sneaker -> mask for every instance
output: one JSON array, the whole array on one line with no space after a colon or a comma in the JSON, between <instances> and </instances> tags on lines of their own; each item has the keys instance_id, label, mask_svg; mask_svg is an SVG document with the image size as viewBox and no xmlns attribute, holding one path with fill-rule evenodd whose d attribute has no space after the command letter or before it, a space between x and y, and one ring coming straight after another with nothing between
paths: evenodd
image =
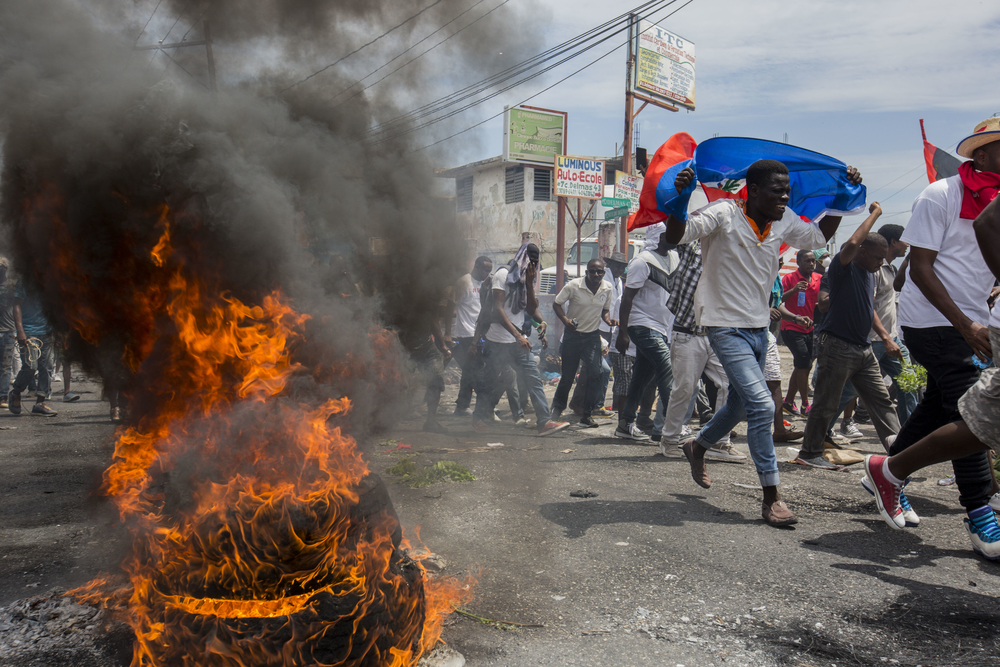
<instances>
[{"instance_id":1,"label":"sneaker","mask_svg":"<svg viewBox=\"0 0 1000 667\"><path fill-rule=\"evenodd\" d=\"M994 511L1000 511L1000 492L996 493L990 498L989 505Z\"/></svg>"},{"instance_id":2,"label":"sneaker","mask_svg":"<svg viewBox=\"0 0 1000 667\"><path fill-rule=\"evenodd\" d=\"M640 441L650 440L650 437L641 431L635 423L631 423L623 426L620 421L619 424L614 433L615 437Z\"/></svg>"},{"instance_id":3,"label":"sneaker","mask_svg":"<svg viewBox=\"0 0 1000 667\"><path fill-rule=\"evenodd\" d=\"M549 420L542 428L538 430L538 436L541 437L547 436L562 430L570 426L569 422L560 422Z\"/></svg>"},{"instance_id":4,"label":"sneaker","mask_svg":"<svg viewBox=\"0 0 1000 667\"><path fill-rule=\"evenodd\" d=\"M669 446L661 440L659 446L659 451L662 456L667 457L668 453Z\"/></svg>"},{"instance_id":5,"label":"sneaker","mask_svg":"<svg viewBox=\"0 0 1000 667\"><path fill-rule=\"evenodd\" d=\"M652 431L654 427L654 422L648 417L638 416L634 422L638 429L644 432Z\"/></svg>"},{"instance_id":6,"label":"sneaker","mask_svg":"<svg viewBox=\"0 0 1000 667\"><path fill-rule=\"evenodd\" d=\"M528 423L526 419L527 418L521 417L515 423L516 426L523 427L527 425Z\"/></svg>"},{"instance_id":7,"label":"sneaker","mask_svg":"<svg viewBox=\"0 0 1000 667\"><path fill-rule=\"evenodd\" d=\"M580 419L579 423L582 427L589 428L596 428L600 425L590 416L585 416Z\"/></svg>"},{"instance_id":8,"label":"sneaker","mask_svg":"<svg viewBox=\"0 0 1000 667\"><path fill-rule=\"evenodd\" d=\"M8 410L15 415L19 415L21 412L21 394L11 389L8 395Z\"/></svg>"},{"instance_id":9,"label":"sneaker","mask_svg":"<svg viewBox=\"0 0 1000 667\"><path fill-rule=\"evenodd\" d=\"M686 425L682 425L680 436L685 438L691 435L692 433L691 429L685 424Z\"/></svg>"},{"instance_id":10,"label":"sneaker","mask_svg":"<svg viewBox=\"0 0 1000 667\"><path fill-rule=\"evenodd\" d=\"M793 462L805 466L828 470L841 470L842 466L833 463L829 461L821 455L817 457L805 458L800 455Z\"/></svg>"},{"instance_id":11,"label":"sneaker","mask_svg":"<svg viewBox=\"0 0 1000 667\"><path fill-rule=\"evenodd\" d=\"M900 505L902 512L902 516L906 527L915 527L919 526L920 518L912 508L905 493L901 489L900 494Z\"/></svg>"},{"instance_id":12,"label":"sneaker","mask_svg":"<svg viewBox=\"0 0 1000 667\"><path fill-rule=\"evenodd\" d=\"M2 397L1 399L0 397L0 409L7 409L8 407L8 400L6 397Z\"/></svg>"},{"instance_id":13,"label":"sneaker","mask_svg":"<svg viewBox=\"0 0 1000 667\"><path fill-rule=\"evenodd\" d=\"M811 410L811 404L807 403L803 403L800 409L800 413L803 417L804 416L808 415Z\"/></svg>"},{"instance_id":14,"label":"sneaker","mask_svg":"<svg viewBox=\"0 0 1000 667\"><path fill-rule=\"evenodd\" d=\"M650 434L650 439L654 442L660 442L663 434L659 434L654 432L654 433Z\"/></svg>"},{"instance_id":15,"label":"sneaker","mask_svg":"<svg viewBox=\"0 0 1000 667\"><path fill-rule=\"evenodd\" d=\"M496 422L500 422L501 418L498 411L494 409L493 414L493 421Z\"/></svg>"},{"instance_id":16,"label":"sneaker","mask_svg":"<svg viewBox=\"0 0 1000 667\"><path fill-rule=\"evenodd\" d=\"M965 526L969 533L974 551L989 560L1000 560L1000 528L992 509L988 505L969 512L969 518L964 519Z\"/></svg>"},{"instance_id":17,"label":"sneaker","mask_svg":"<svg viewBox=\"0 0 1000 667\"><path fill-rule=\"evenodd\" d=\"M592 417L611 417L616 416L614 412L604 407L602 407L597 410L593 411L591 414Z\"/></svg>"},{"instance_id":18,"label":"sneaker","mask_svg":"<svg viewBox=\"0 0 1000 667\"><path fill-rule=\"evenodd\" d=\"M730 443L719 443L705 451L705 458L715 460L738 463L742 463L746 461L747 457L734 449Z\"/></svg>"},{"instance_id":19,"label":"sneaker","mask_svg":"<svg viewBox=\"0 0 1000 667\"><path fill-rule=\"evenodd\" d=\"M81 397L80 395L73 392L68 392L64 394L63 401L66 402L74 402L80 399Z\"/></svg>"},{"instance_id":20,"label":"sneaker","mask_svg":"<svg viewBox=\"0 0 1000 667\"><path fill-rule=\"evenodd\" d=\"M470 410L467 408L460 408L456 407L453 413L452 412L453 416L467 416L470 414Z\"/></svg>"},{"instance_id":21,"label":"sneaker","mask_svg":"<svg viewBox=\"0 0 1000 667\"><path fill-rule=\"evenodd\" d=\"M871 419L869 413L859 404L854 413L853 421L857 423L864 424L871 424Z\"/></svg>"},{"instance_id":22,"label":"sneaker","mask_svg":"<svg viewBox=\"0 0 1000 667\"><path fill-rule=\"evenodd\" d=\"M882 472L882 466L887 457L882 455L869 455L865 457L864 465L868 480L873 486L876 492L873 494L880 514L887 524L894 529L901 529L905 527L905 522L899 500L901 488L888 480Z\"/></svg>"},{"instance_id":23,"label":"sneaker","mask_svg":"<svg viewBox=\"0 0 1000 667\"><path fill-rule=\"evenodd\" d=\"M844 437L850 440L858 439L863 437L863 435L853 420L848 422L842 422L840 429L840 434Z\"/></svg>"},{"instance_id":24,"label":"sneaker","mask_svg":"<svg viewBox=\"0 0 1000 667\"><path fill-rule=\"evenodd\" d=\"M481 420L473 419L472 422L472 427L476 432L483 433L488 430L487 426L485 422Z\"/></svg>"},{"instance_id":25,"label":"sneaker","mask_svg":"<svg viewBox=\"0 0 1000 667\"><path fill-rule=\"evenodd\" d=\"M904 492L900 490L900 506L905 525L907 527L916 527L920 524L920 519L910 504ZM861 483L864 489L874 497L875 493L872 483L867 476L863 476ZM909 477L904 483L903 488L909 481Z\"/></svg>"},{"instance_id":26,"label":"sneaker","mask_svg":"<svg viewBox=\"0 0 1000 667\"><path fill-rule=\"evenodd\" d=\"M110 420L114 423L120 423L122 420L122 412L120 407L114 407L116 408L111 408L110 413Z\"/></svg>"},{"instance_id":27,"label":"sneaker","mask_svg":"<svg viewBox=\"0 0 1000 667\"><path fill-rule=\"evenodd\" d=\"M783 409L785 413L797 416L801 414L799 410L795 405L794 402L783 402Z\"/></svg>"},{"instance_id":28,"label":"sneaker","mask_svg":"<svg viewBox=\"0 0 1000 667\"><path fill-rule=\"evenodd\" d=\"M43 403L37 403L32 407L31 414L33 415L49 417L56 416L58 413L54 410L50 408Z\"/></svg>"}]
</instances>

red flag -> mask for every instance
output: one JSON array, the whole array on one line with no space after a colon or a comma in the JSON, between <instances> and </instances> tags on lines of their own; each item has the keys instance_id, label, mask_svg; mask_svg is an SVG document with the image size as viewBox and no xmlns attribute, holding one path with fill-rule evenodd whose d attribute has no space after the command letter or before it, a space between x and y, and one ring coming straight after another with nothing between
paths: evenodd
<instances>
[{"instance_id":1,"label":"red flag","mask_svg":"<svg viewBox=\"0 0 1000 667\"><path fill-rule=\"evenodd\" d=\"M681 162L692 158L697 145L693 138L687 133L678 133L673 135L656 151L647 168L640 197L640 209L629 218L627 228L630 231L666 220L667 215L657 209L656 189L662 177L667 170Z\"/></svg>"},{"instance_id":2,"label":"red flag","mask_svg":"<svg viewBox=\"0 0 1000 667\"><path fill-rule=\"evenodd\" d=\"M929 182L932 183L938 180L956 175L961 162L959 159L940 149L927 141L924 126L923 119L919 119L924 147L924 156Z\"/></svg>"}]
</instances>

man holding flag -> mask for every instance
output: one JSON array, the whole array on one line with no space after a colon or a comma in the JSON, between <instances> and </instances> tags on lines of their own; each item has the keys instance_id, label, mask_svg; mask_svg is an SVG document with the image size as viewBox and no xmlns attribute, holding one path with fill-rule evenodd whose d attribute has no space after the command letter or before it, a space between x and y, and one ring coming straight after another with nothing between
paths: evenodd
<instances>
[{"instance_id":1,"label":"man holding flag","mask_svg":"<svg viewBox=\"0 0 1000 667\"><path fill-rule=\"evenodd\" d=\"M636 213L638 218L660 215L667 217L667 242L688 243L701 238L704 272L695 295L695 311L699 326L707 327L710 343L727 373L730 389L727 401L696 437L682 446L696 483L707 489L712 485L705 466L705 451L724 439L739 421L748 420L748 443L763 489L762 517L773 526L788 526L798 521L780 497L778 471L771 430L775 407L764 376L769 316L768 297L778 269L779 252L783 243L799 248L823 247L839 227L842 213L855 212L863 207L865 194L858 171L826 156L792 146L751 139L720 138L707 141L696 149L693 159L681 162L653 177L657 210ZM729 182L746 179L746 200L722 199L687 217L687 202L697 183ZM822 218L818 225L804 222L799 215Z\"/></svg>"}]
</instances>

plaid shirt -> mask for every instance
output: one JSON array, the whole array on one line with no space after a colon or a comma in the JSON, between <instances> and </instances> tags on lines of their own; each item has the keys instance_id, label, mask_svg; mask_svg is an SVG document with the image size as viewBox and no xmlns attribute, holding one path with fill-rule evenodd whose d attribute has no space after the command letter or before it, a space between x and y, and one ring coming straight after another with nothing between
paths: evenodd
<instances>
[{"instance_id":1,"label":"plaid shirt","mask_svg":"<svg viewBox=\"0 0 1000 667\"><path fill-rule=\"evenodd\" d=\"M693 310L693 300L698 283L703 270L703 264L700 245L700 241L696 240L688 244L676 246L676 250L679 256L680 262L673 279L673 287L667 301L667 308L675 314L674 330L681 328L703 336L705 329L697 325Z\"/></svg>"}]
</instances>

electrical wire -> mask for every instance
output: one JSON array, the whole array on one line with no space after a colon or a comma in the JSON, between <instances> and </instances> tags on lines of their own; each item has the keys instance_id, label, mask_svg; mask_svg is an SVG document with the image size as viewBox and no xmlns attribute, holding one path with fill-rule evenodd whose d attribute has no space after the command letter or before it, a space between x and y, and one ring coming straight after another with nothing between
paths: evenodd
<instances>
[{"instance_id":1,"label":"electrical wire","mask_svg":"<svg viewBox=\"0 0 1000 667\"><path fill-rule=\"evenodd\" d=\"M139 38L145 33L146 29L157 11L163 0L158 0L156 6L144 25L141 31L137 36L135 40L134 45L138 43Z\"/></svg>"},{"instance_id":2,"label":"electrical wire","mask_svg":"<svg viewBox=\"0 0 1000 667\"><path fill-rule=\"evenodd\" d=\"M579 47L578 52L522 81L527 81L595 47L610 37L627 29L627 22L624 28L614 28L627 21L630 14L638 14L644 10L650 9L644 18L656 11L677 1L655 0L642 4L636 8L530 58L469 86L389 120L373 128L371 132L375 134L384 132L388 127L424 117L443 110L457 103L473 98L492 87L499 85ZM609 35L588 46L580 46L610 30L614 31Z\"/></svg>"},{"instance_id":3,"label":"electrical wire","mask_svg":"<svg viewBox=\"0 0 1000 667\"><path fill-rule=\"evenodd\" d=\"M404 25L444 1L445 0L435 0L435 1L387 31L330 64L311 74L303 79L292 84L277 93L281 94L307 81L342 62L346 59L367 47L377 42Z\"/></svg>"},{"instance_id":4,"label":"electrical wire","mask_svg":"<svg viewBox=\"0 0 1000 667\"><path fill-rule=\"evenodd\" d=\"M503 0L499 4L413 58L404 63L384 76L359 90L334 106L339 106L353 99L428 53L491 14L509 2L511 0ZM338 97L388 66L393 62L418 46L480 5L487 0L480 0L453 19L408 48L378 68L350 86L337 93L334 97Z\"/></svg>"},{"instance_id":5,"label":"electrical wire","mask_svg":"<svg viewBox=\"0 0 1000 667\"><path fill-rule=\"evenodd\" d=\"M525 103L562 83L609 56L628 42L617 45L607 52L577 70L519 102L518 105ZM441 121L495 96L491 95L464 108L388 137L376 139L374 143L379 144L405 135ZM501 116L504 112L502 111L488 118L458 132L415 150L414 152L421 151L465 133L490 121ZM656 19L661 21L671 17L695 1L689 0L682 5L665 16ZM495 93L500 94L520 84L521 81ZM673 0L666 5L668 7L679 0Z\"/></svg>"}]
</instances>

